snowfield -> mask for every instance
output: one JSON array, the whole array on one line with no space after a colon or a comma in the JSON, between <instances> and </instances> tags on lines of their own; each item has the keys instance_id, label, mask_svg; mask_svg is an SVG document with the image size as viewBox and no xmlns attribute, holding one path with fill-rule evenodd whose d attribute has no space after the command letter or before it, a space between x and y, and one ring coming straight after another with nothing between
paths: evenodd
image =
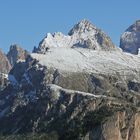
<instances>
[{"instance_id":1,"label":"snowfield","mask_svg":"<svg viewBox=\"0 0 140 140\"><path fill-rule=\"evenodd\" d=\"M39 61L40 64L47 67L48 68L52 68L57 69L62 72L84 72L93 73L112 74L119 73L124 75L128 75L134 73L136 73L140 71L140 55L134 55L127 53L120 51L122 50L108 51L96 50L81 48L77 48L57 47L52 47L44 54L33 53L31 54L32 58L33 58Z\"/></svg>"}]
</instances>

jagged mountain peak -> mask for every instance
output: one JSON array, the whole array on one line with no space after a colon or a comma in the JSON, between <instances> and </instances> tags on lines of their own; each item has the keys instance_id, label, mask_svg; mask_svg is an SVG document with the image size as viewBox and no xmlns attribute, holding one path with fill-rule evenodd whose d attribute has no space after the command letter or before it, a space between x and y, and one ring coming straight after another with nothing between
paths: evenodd
<instances>
[{"instance_id":1,"label":"jagged mountain peak","mask_svg":"<svg viewBox=\"0 0 140 140\"><path fill-rule=\"evenodd\" d=\"M77 34L88 32L96 29L96 25L95 27L89 20L85 19L82 20L75 25L74 26L70 31L70 32L67 34L72 35L75 33L79 33Z\"/></svg>"},{"instance_id":2,"label":"jagged mountain peak","mask_svg":"<svg viewBox=\"0 0 140 140\"><path fill-rule=\"evenodd\" d=\"M10 49L7 55L8 59L12 66L16 63L20 61L25 61L26 57L28 56L28 52L21 47L19 46L21 45L15 44L14 44L10 46Z\"/></svg>"},{"instance_id":3,"label":"jagged mountain peak","mask_svg":"<svg viewBox=\"0 0 140 140\"><path fill-rule=\"evenodd\" d=\"M39 45L38 49L36 49L32 52L45 53L48 49L49 48L58 47L73 48L77 47L78 48L86 48L96 50L116 50L116 48L109 37L101 30L97 28L89 21L85 19L84 19L81 21L72 28L68 34L69 35L65 35L60 32L52 34L50 33L48 33L46 37L39 43Z\"/></svg>"},{"instance_id":4,"label":"jagged mountain peak","mask_svg":"<svg viewBox=\"0 0 140 140\"><path fill-rule=\"evenodd\" d=\"M120 41L120 49L121 47L123 51L128 52L133 54L137 54L139 53L140 43L140 20L137 20L137 21L125 30L125 31L122 35Z\"/></svg>"}]
</instances>

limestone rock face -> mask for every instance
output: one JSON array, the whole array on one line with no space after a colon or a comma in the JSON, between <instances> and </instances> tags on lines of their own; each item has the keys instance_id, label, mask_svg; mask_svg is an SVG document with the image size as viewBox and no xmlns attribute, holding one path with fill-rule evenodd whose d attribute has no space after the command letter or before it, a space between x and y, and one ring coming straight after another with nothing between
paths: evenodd
<instances>
[{"instance_id":1,"label":"limestone rock face","mask_svg":"<svg viewBox=\"0 0 140 140\"><path fill-rule=\"evenodd\" d=\"M123 111L118 111L120 112L116 112L112 117L108 117L108 118L104 124L99 126L96 127L98 128L94 128L88 135L89 136L85 138L88 140L97 140L95 139L103 140L101 139L110 140L134 140L139 140L139 134L138 132L140 131L139 126L139 119L140 121L139 113L135 113L135 115L131 112L127 113L129 112Z\"/></svg>"},{"instance_id":2,"label":"limestone rock face","mask_svg":"<svg viewBox=\"0 0 140 140\"><path fill-rule=\"evenodd\" d=\"M16 45L12 45L11 44L10 49L7 55L8 59L12 66L14 66L14 64L21 61L25 61L26 57L27 59L28 53L28 52L20 47L19 45L15 44Z\"/></svg>"},{"instance_id":3,"label":"limestone rock face","mask_svg":"<svg viewBox=\"0 0 140 140\"><path fill-rule=\"evenodd\" d=\"M122 49L123 50L126 52L128 52L134 54L138 54L140 46L140 20L137 21L132 25L122 34L120 42L120 46Z\"/></svg>"}]
</instances>

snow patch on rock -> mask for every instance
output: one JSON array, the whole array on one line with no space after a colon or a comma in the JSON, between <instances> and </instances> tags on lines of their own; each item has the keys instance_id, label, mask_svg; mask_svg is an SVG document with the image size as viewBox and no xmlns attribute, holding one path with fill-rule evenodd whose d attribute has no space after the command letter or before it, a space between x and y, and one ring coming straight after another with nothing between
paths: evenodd
<instances>
[{"instance_id":1,"label":"snow patch on rock","mask_svg":"<svg viewBox=\"0 0 140 140\"><path fill-rule=\"evenodd\" d=\"M82 96L91 96L91 97L95 97L95 98L101 98L101 97L104 97L105 98L106 96L105 95L94 95L95 94L87 93L87 92L81 92L82 91L70 90L70 89L65 89L57 85L54 85L54 84L49 84L46 86L49 87L51 90L55 91L54 93L58 93L58 91L62 91L65 92L65 94L77 94L77 95L82 95ZM60 95L61 93L59 93L59 95L57 94L57 96L59 98L61 95ZM56 91L57 91L57 92Z\"/></svg>"}]
</instances>

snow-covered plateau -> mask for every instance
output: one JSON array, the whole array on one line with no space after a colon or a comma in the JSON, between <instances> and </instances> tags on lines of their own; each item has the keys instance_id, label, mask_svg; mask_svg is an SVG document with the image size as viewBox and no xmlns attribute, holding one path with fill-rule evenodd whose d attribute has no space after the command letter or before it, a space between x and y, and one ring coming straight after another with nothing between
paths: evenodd
<instances>
[{"instance_id":1,"label":"snow-covered plateau","mask_svg":"<svg viewBox=\"0 0 140 140\"><path fill-rule=\"evenodd\" d=\"M111 51L105 51L88 49L80 48L67 48L57 47L55 48L51 48L44 54L32 53L31 55L34 59L38 60L40 64L49 68L57 69L62 72L85 72L92 73L111 74L120 73L123 75L128 75L133 73L131 72L139 72L140 70L140 57L139 55L135 55L123 52L121 50Z\"/></svg>"}]
</instances>

